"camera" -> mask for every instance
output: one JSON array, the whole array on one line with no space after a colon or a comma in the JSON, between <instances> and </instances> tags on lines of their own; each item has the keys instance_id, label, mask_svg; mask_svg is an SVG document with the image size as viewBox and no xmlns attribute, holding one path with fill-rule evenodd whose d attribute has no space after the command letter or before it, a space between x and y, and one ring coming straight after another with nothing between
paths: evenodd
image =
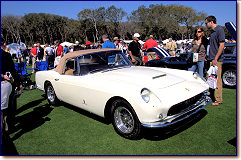
<instances>
[{"instance_id":1,"label":"camera","mask_svg":"<svg viewBox=\"0 0 241 160\"><path fill-rule=\"evenodd\" d=\"M10 79L12 78L12 76L10 72L6 72L6 76Z\"/></svg>"}]
</instances>

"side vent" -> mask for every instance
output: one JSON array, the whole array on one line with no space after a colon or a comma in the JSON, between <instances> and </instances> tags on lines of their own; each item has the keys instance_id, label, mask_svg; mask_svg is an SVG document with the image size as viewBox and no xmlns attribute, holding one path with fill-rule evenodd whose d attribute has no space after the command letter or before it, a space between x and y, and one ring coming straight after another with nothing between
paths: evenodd
<instances>
[{"instance_id":1,"label":"side vent","mask_svg":"<svg viewBox=\"0 0 241 160\"><path fill-rule=\"evenodd\" d=\"M164 74L162 75L157 76L151 78L154 79L166 76L166 74Z\"/></svg>"}]
</instances>

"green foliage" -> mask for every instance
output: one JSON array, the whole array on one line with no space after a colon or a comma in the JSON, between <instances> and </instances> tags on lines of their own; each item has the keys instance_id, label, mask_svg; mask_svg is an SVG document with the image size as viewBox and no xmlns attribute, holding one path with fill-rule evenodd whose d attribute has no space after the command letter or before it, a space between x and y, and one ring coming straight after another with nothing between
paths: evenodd
<instances>
[{"instance_id":1,"label":"green foliage","mask_svg":"<svg viewBox=\"0 0 241 160\"><path fill-rule=\"evenodd\" d=\"M39 42L42 44L48 43L52 44L54 40L58 39L62 41L69 41L73 42L77 40L83 43L89 40L94 42L100 41L103 34L108 34L111 39L117 36L124 39L131 39L133 34L136 32L140 33L142 41L143 40L147 39L150 34L154 35L154 39L165 39L171 37L174 39L180 39L193 38L194 27L204 25L204 20L207 14L202 12L198 12L190 7L186 7L182 5L153 5L153 4L148 7L140 6L129 15L121 8L117 8L113 5L107 8L104 7L100 7L96 9L84 9L77 14L78 20L69 19L66 17L50 14L42 13L31 13L22 17L14 16L1 16L1 39L10 43L15 42L19 43L21 41L29 45ZM232 36L225 30L227 39ZM127 21L123 22L124 17L127 17Z\"/></svg>"},{"instance_id":2,"label":"green foliage","mask_svg":"<svg viewBox=\"0 0 241 160\"><path fill-rule=\"evenodd\" d=\"M140 30L142 34L146 37L151 34L155 36L157 39L161 39L170 37L170 36L174 38L175 39L181 39L180 35L184 34L182 29L181 31L179 26L186 26L186 32L187 38L193 26L199 25L200 24L204 22L204 18L206 17L206 14L201 12L196 12L194 9L180 5L173 5L165 6L161 4L162 5L150 5L148 9L144 6L140 6L137 10L132 12L132 14L129 18L129 20L133 22L137 25L140 26Z\"/></svg>"}]
</instances>

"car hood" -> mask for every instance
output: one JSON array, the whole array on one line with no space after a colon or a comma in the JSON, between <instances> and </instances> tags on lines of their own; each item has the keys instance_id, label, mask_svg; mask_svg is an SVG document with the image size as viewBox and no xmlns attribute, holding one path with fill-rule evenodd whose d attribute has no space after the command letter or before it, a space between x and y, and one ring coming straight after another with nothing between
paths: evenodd
<instances>
[{"instance_id":1,"label":"car hood","mask_svg":"<svg viewBox=\"0 0 241 160\"><path fill-rule=\"evenodd\" d=\"M147 87L154 87L159 89L174 85L182 82L186 80L173 74L169 74L165 72L153 69L148 67L144 67L132 66L133 67L123 68L117 68L110 71L103 72L99 72L98 75L105 79L105 81L115 82L119 83L123 83L123 82L135 85L139 85Z\"/></svg>"}]
</instances>

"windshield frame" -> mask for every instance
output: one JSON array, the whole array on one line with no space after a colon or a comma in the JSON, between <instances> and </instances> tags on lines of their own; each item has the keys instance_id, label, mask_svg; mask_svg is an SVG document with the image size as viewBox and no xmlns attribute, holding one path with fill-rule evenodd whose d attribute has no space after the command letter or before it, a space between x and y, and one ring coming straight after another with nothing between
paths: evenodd
<instances>
[{"instance_id":1,"label":"windshield frame","mask_svg":"<svg viewBox=\"0 0 241 160\"><path fill-rule=\"evenodd\" d=\"M77 62L78 75L81 76L85 75L92 74L99 72L104 72L113 70L120 69L133 66L133 65L127 57L123 54L121 50L119 51L106 51L91 53L83 55L78 56L75 58ZM93 62L85 65L85 63L81 63L81 58L85 56L96 57L99 55L100 59L101 59L104 61L102 62L108 63L107 55L109 58L108 54L112 55L121 54L121 58L124 60L125 64L119 65L112 65L106 64L99 68L98 69L98 64L96 64L97 68L92 70L86 71L86 73L82 73L81 70L81 69L90 65L96 65ZM103 56L106 56L104 60L103 58L102 55ZM91 59L91 57L89 61L93 60ZM81 68L82 66L83 68ZM106 55L103 55L104 54Z\"/></svg>"}]
</instances>

